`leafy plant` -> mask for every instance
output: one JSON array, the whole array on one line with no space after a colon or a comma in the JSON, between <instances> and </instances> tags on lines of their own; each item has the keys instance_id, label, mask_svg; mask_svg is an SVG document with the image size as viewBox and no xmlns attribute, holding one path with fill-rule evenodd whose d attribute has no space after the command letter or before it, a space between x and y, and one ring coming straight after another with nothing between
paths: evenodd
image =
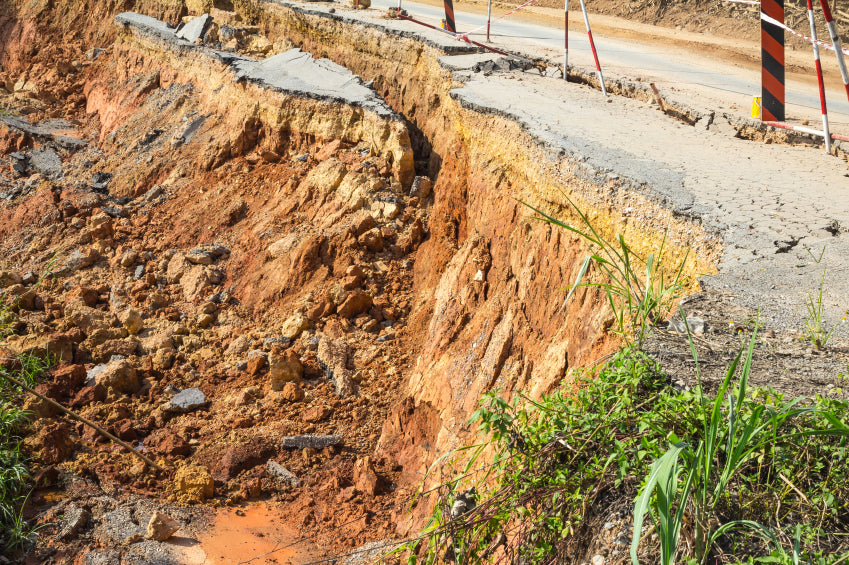
<instances>
[{"instance_id":1,"label":"leafy plant","mask_svg":"<svg viewBox=\"0 0 849 565\"><path fill-rule=\"evenodd\" d=\"M808 293L805 304L807 312L804 333L804 338L809 340L815 345L817 349L822 350L830 339L837 326L835 325L828 327L824 320L823 291L825 273L824 269L815 294Z\"/></svg>"},{"instance_id":2,"label":"leafy plant","mask_svg":"<svg viewBox=\"0 0 849 565\"><path fill-rule=\"evenodd\" d=\"M739 352L729 368L715 398L711 401L703 392L696 350L690 335L690 347L696 363L696 374L699 382L695 399L704 415L700 432L690 443L680 440L675 434L670 434L671 447L653 464L645 486L635 503L631 558L635 565L639 563L638 554L644 517L650 513L658 530L661 547L660 564L673 564L679 548L679 534L684 521L685 509L690 508L695 540L694 549L696 561L703 563L719 537L734 529L746 529L768 540L778 549L782 548L776 535L763 525L753 520L739 519L717 524L715 518L716 507L727 493L729 486L746 465L760 457L767 456L776 444L791 439L825 435L848 436L849 430L833 413L813 407L797 408L803 399L772 405L758 402L749 397L748 382L757 334L755 329L749 342L736 391L731 391L731 383L737 372L743 351ZM828 426L789 427L792 421L803 416L817 413L828 422ZM679 489L679 478L684 475L683 486ZM727 409L722 411L727 392Z\"/></svg>"},{"instance_id":3,"label":"leafy plant","mask_svg":"<svg viewBox=\"0 0 849 565\"><path fill-rule=\"evenodd\" d=\"M667 318L683 291L683 273L688 254L675 266L667 265L665 261L666 237L665 233L658 251L643 258L628 245L622 235L617 235L614 242L609 242L600 234L587 217L569 198L565 197L580 219L582 226L576 227L559 220L528 204L522 203L540 215L543 221L570 231L585 240L590 245L590 254L583 260L577 276L567 296L567 302L579 287L597 288L604 292L614 318L615 331L625 339L628 346L639 350L655 324ZM591 264L599 271L601 282L583 282Z\"/></svg>"}]
</instances>

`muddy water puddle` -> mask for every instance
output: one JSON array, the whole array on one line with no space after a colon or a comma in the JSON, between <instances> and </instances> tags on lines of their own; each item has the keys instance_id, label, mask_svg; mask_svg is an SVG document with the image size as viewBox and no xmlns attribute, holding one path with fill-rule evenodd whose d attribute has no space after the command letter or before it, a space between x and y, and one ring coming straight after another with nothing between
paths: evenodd
<instances>
[{"instance_id":1,"label":"muddy water puddle","mask_svg":"<svg viewBox=\"0 0 849 565\"><path fill-rule=\"evenodd\" d=\"M234 565L242 563L249 563L253 565L276 564L287 565L297 565L316 560L319 552L306 543L293 544L301 537L298 530L284 523L279 511L272 505L262 504L239 509L228 509L218 511L209 530L199 536L199 547L192 548L194 554L200 549L205 555L204 563L211 565Z\"/></svg>"}]
</instances>

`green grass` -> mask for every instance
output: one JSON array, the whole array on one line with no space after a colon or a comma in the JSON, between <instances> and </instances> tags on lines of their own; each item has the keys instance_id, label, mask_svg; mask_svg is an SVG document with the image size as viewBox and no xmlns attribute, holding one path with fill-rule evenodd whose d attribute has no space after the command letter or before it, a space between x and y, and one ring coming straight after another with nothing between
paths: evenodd
<instances>
[{"instance_id":1,"label":"green grass","mask_svg":"<svg viewBox=\"0 0 849 565\"><path fill-rule=\"evenodd\" d=\"M580 544L588 519L607 505L629 501L636 505L638 522L650 515L658 541L636 535L633 550L636 563L700 562L728 552L743 561L792 556L795 525L806 526L806 537L799 542L798 553L806 559L822 558L826 564L836 561L848 540L838 534L849 531L849 470L845 437L832 432L845 429L849 407L846 403L819 398L787 402L777 391L748 387L744 381L751 354L751 347L731 365L718 395L711 398L699 388L689 392L675 390L655 362L636 350L624 349L598 371L586 373L580 390L572 398L559 392L535 401L524 397L509 404L496 393L487 395L473 418L488 439L459 453L467 455L462 473L477 467L482 445L495 452L495 464L475 478L448 482L426 533L426 540L409 549L412 561L439 562L451 553L460 564L491 561L491 547L503 532L506 554L529 563L569 562L582 556L569 553ZM475 485L477 508L452 521L449 511L461 491Z\"/></svg>"},{"instance_id":2,"label":"green grass","mask_svg":"<svg viewBox=\"0 0 849 565\"><path fill-rule=\"evenodd\" d=\"M614 242L607 241L593 225L588 218L569 198L564 196L579 218L581 223L576 227L555 218L530 205L524 204L539 215L538 219L568 231L582 238L589 246L590 252L583 261L576 278L569 291L565 301L570 299L578 288L585 287L600 289L607 298L609 308L614 318L612 330L623 338L628 347L641 349L653 327L668 317L683 294L684 269L687 261L687 255L676 265L669 265L665 254L666 236L662 239L659 250L644 257L636 253L621 235L617 235ZM597 282L585 281L592 266L597 273Z\"/></svg>"},{"instance_id":3,"label":"green grass","mask_svg":"<svg viewBox=\"0 0 849 565\"><path fill-rule=\"evenodd\" d=\"M32 542L35 531L22 519L22 509L29 494L29 474L26 459L21 451L22 435L29 416L21 408L24 401L24 393L19 387L0 377L0 546L3 550L2 554L13 555L22 553ZM22 366L18 370L10 372L0 367L0 374L12 376L27 385L33 387L40 383L45 372L55 364L55 358L49 355L46 359L32 355L24 355L19 357Z\"/></svg>"},{"instance_id":4,"label":"green grass","mask_svg":"<svg viewBox=\"0 0 849 565\"><path fill-rule=\"evenodd\" d=\"M824 269L815 293L808 293L805 303L807 313L803 333L803 337L811 341L818 350L824 349L836 328L836 325L829 326L825 321L824 315L823 294L823 290L825 275Z\"/></svg>"}]
</instances>

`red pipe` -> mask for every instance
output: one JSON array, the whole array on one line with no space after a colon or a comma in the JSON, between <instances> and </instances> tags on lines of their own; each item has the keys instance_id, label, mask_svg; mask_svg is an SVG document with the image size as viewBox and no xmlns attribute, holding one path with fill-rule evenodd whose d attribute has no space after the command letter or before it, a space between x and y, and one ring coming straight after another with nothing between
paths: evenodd
<instances>
[{"instance_id":1,"label":"red pipe","mask_svg":"<svg viewBox=\"0 0 849 565\"><path fill-rule=\"evenodd\" d=\"M824 133L807 128L803 128L779 122L765 121L763 123L777 128L802 132L817 135L824 137ZM833 140L849 141L849 136L845 136L831 133L830 136Z\"/></svg>"}]
</instances>

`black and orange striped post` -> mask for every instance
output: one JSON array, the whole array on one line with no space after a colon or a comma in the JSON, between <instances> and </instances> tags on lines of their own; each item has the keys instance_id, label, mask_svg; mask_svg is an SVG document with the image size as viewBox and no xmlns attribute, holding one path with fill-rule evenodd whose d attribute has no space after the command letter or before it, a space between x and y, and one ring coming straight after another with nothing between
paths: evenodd
<instances>
[{"instance_id":1,"label":"black and orange striped post","mask_svg":"<svg viewBox=\"0 0 849 565\"><path fill-rule=\"evenodd\" d=\"M783 122L785 118L785 83L784 30L762 18L761 23L762 58L762 120ZM784 23L784 0L761 0L761 7L762 13L780 23Z\"/></svg>"},{"instance_id":2,"label":"black and orange striped post","mask_svg":"<svg viewBox=\"0 0 849 565\"><path fill-rule=\"evenodd\" d=\"M444 0L445 18L446 29L452 33L456 33L456 26L454 17L453 2L452 0Z\"/></svg>"}]
</instances>

